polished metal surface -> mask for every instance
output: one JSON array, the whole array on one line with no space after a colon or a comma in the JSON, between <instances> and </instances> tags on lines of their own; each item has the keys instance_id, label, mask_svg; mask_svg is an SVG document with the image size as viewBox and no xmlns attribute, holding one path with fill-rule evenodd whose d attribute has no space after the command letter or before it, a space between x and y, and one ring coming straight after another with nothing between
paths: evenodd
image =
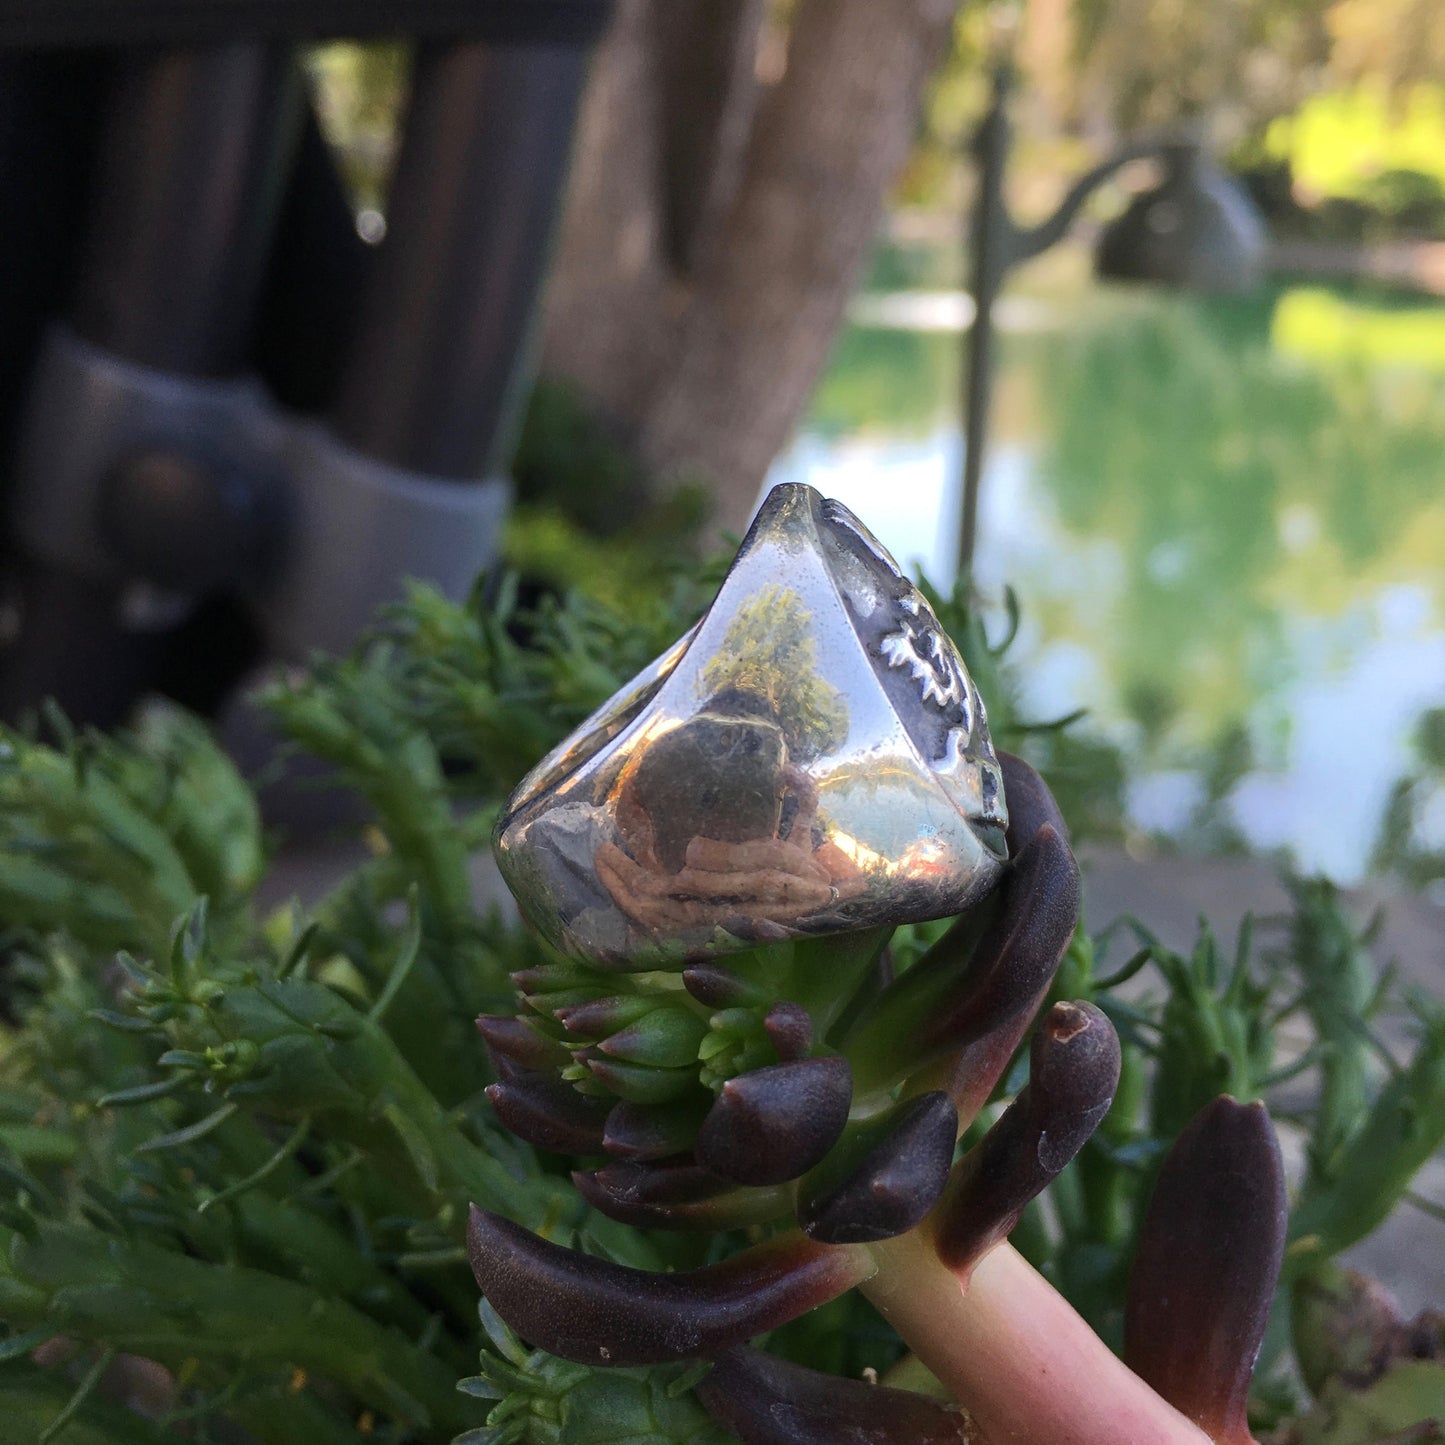
<instances>
[{"instance_id":1,"label":"polished metal surface","mask_svg":"<svg viewBox=\"0 0 1445 1445\"><path fill-rule=\"evenodd\" d=\"M853 514L804 485L775 487L758 514L713 604L700 623L584 723L521 782L498 823L495 845L501 870L527 916L548 939L568 953L635 970L736 951L763 941L944 917L963 910L992 888L1005 856L1006 808L983 705L962 661L923 597Z\"/></svg>"}]
</instances>

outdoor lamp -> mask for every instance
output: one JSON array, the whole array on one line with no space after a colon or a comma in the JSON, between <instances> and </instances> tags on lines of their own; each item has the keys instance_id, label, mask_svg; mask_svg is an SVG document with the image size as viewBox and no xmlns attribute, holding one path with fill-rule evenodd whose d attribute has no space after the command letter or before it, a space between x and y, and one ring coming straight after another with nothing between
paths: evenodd
<instances>
[{"instance_id":1,"label":"outdoor lamp","mask_svg":"<svg viewBox=\"0 0 1445 1445\"><path fill-rule=\"evenodd\" d=\"M1252 289L1261 279L1266 243L1265 228L1256 208L1242 187L1219 168L1198 144L1183 142L1165 146L1159 154L1167 172L1158 186L1137 196L1119 217L1103 230L1095 254L1096 275L1105 279L1152 282L1208 292L1238 293Z\"/></svg>"},{"instance_id":2,"label":"outdoor lamp","mask_svg":"<svg viewBox=\"0 0 1445 1445\"><path fill-rule=\"evenodd\" d=\"M1154 282L1217 292L1242 292L1256 285L1262 274L1266 241L1264 222L1242 189L1219 170L1194 137L1138 137L1124 141L1112 154L1076 179L1050 217L1027 227L1012 218L1003 191L1012 135L1007 107L1014 77L1006 59L992 68L992 100L971 141L980 176L970 235L970 285L976 312L967 336L963 402L962 509L959 554L960 575L971 573L976 540L978 495L986 446L993 366L993 307L1008 273L1063 240L1088 198L1129 162L1152 158L1163 162L1166 177L1157 188L1136 198L1101 236L1095 264L1099 277Z\"/></svg>"}]
</instances>

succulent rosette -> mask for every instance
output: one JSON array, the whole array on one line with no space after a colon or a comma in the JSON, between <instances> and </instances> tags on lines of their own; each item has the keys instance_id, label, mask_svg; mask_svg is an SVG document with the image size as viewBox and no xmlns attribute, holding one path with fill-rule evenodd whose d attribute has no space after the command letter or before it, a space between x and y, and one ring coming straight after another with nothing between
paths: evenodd
<instances>
[{"instance_id":1,"label":"succulent rosette","mask_svg":"<svg viewBox=\"0 0 1445 1445\"><path fill-rule=\"evenodd\" d=\"M528 775L498 824L498 855L527 915L558 951L553 962L515 974L520 1012L478 1020L499 1079L488 1091L501 1122L535 1147L580 1157L574 1183L594 1210L632 1227L745 1233L743 1248L692 1271L650 1273L558 1245L490 1211L472 1211L471 1266L491 1308L528 1343L565 1360L599 1367L716 1362L697 1389L709 1412L744 1442L973 1440L1246 1440L1245 1398L1284 1244L1285 1196L1278 1152L1264 1111L1220 1099L1193 1122L1162 1169L1134 1276L1123 1365L1005 1241L1025 1208L1067 1165L1108 1113L1120 1076L1120 1041L1094 1004L1047 999L1079 918L1079 876L1059 807L1035 770L991 745L982 703L960 657L921 597L855 519L802 487L773 493L704 621ZM749 1342L852 1288L861 1287L952 1398L839 1382L750 1349ZM896 925L958 913L962 914L907 969L895 972L888 942ZM1025 1080L996 1118L983 1112L1027 1039Z\"/></svg>"}]
</instances>

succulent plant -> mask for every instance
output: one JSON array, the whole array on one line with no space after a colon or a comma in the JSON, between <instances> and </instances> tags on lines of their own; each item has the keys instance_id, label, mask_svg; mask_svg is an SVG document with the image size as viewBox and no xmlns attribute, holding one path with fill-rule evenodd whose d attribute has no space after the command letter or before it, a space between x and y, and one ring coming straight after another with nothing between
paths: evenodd
<instances>
[{"instance_id":1,"label":"succulent plant","mask_svg":"<svg viewBox=\"0 0 1445 1445\"><path fill-rule=\"evenodd\" d=\"M1438 1319L1398 1320L1366 1285L1342 1286L1330 1261L1405 1200L1419 1166L1445 1141L1445 1016L1417 1002L1418 1043L1386 1064L1372 1032L1399 994L1377 982L1338 893L1321 883L1297 885L1290 929L1228 958L1208 931L1182 956L1128 925L1092 934L1074 924L1073 871L1052 801L1029 771L1007 762L1014 859L991 898L965 919L796 943L638 976L559 958L477 896L472 874L507 786L690 622L700 591L691 583L626 617L577 598L521 612L504 587L459 607L421 590L356 657L322 661L273 699L284 732L326 762L373 810L352 867L305 907L279 888L253 794L198 723L158 711L130 735L5 732L0 748L0 1439L7 1445L151 1445L181 1437L275 1445L726 1445L730 1441L843 1442L1193 1438L1240 1429L1241 1384L1268 1295L1261 1272L1280 1233L1263 1097L1305 1145L1282 1272L1249 1401L1256 1434L1299 1445L1421 1438L1445 1409ZM1011 725L1006 672L960 601L934 600L986 696L995 736L1033 757L1056 756L1054 737ZM506 1242L511 1288L537 1317L479 1303L467 1257L469 1204L510 1222L481 1227L480 1253ZM1284 1019L1310 1041L1296 1059L1277 1059L1270 1029ZM843 1064L851 1081L840 1133L806 1101L836 1107ZM1113 1107L1099 1120L1113 1057L1101 1014L1120 1044ZM626 1099L588 1060L631 1089L642 1078L661 1101ZM1326 1072L1338 1082L1315 1101L1299 1080ZM1120 967L1105 961L1131 933L1140 946Z\"/></svg>"},{"instance_id":2,"label":"succulent plant","mask_svg":"<svg viewBox=\"0 0 1445 1445\"><path fill-rule=\"evenodd\" d=\"M564 1359L604 1368L719 1360L699 1392L705 1407L748 1445L850 1439L890 1442L984 1438L1053 1441L1248 1440L1247 1389L1280 1266L1288 1211L1277 1147L1264 1108L1215 1099L1188 1127L1162 1167L1130 1287L1125 1369L1005 1240L1027 1205L1066 1167L1109 1111L1120 1076L1121 1047L1108 1017L1090 1002L1055 1001L1033 1029L1026 1082L1008 1107L954 1158L1036 1018L1077 926L1079 879L1062 818L1040 777L1018 758L1003 753L1011 861L992 898L948 929L900 978L885 977L878 936L796 940L673 972L627 975L570 961L517 976L525 1018L487 1017L479 1025L503 1077L489 1092L502 1120L536 1145L609 1160L574 1176L587 1201L619 1222L665 1228L768 1231L724 1260L657 1275L555 1244L488 1210L473 1209L467 1238L471 1266L489 1304L528 1342ZM864 1291L963 1410L905 1391L851 1387L747 1348L750 1340L855 1287Z\"/></svg>"}]
</instances>

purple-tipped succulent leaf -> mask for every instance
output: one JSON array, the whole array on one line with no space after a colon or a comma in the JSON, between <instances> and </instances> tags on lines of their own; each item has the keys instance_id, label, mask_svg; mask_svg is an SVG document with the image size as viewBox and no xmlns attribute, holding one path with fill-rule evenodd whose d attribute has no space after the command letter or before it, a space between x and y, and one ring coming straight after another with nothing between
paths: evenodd
<instances>
[{"instance_id":1,"label":"purple-tipped succulent leaf","mask_svg":"<svg viewBox=\"0 0 1445 1445\"><path fill-rule=\"evenodd\" d=\"M1065 840L1052 825L1045 822L1010 863L997 890L994 916L962 973L959 987L924 1027L922 1043L963 1045L980 1038L1029 1010L1053 976L1074 933L1079 911L1079 877L1077 865Z\"/></svg>"},{"instance_id":2,"label":"purple-tipped succulent leaf","mask_svg":"<svg viewBox=\"0 0 1445 1445\"><path fill-rule=\"evenodd\" d=\"M961 1129L969 1126L988 1099L1015 1054L1048 990L1072 935L1078 907L1078 873L1072 858L1051 826L1046 824L1030 848L1015 862L1021 873L1025 865L1037 875L1032 894L1019 886L1020 878L1012 866L1000 891L1004 906L1014 914L1012 930L1006 916L998 918L980 945L975 961L969 964L969 976L978 980L978 997L953 1019L963 1036L940 1061L914 1077L914 1087L945 1089L957 1106ZM1048 884L1037 879L1052 869L1058 883L1052 896ZM986 950L992 959L992 967L977 967Z\"/></svg>"},{"instance_id":3,"label":"purple-tipped succulent leaf","mask_svg":"<svg viewBox=\"0 0 1445 1445\"><path fill-rule=\"evenodd\" d=\"M511 981L521 995L530 1002L534 1001L545 1011L551 1011L549 1001L567 999L579 1003L583 997L597 997L600 991L595 984L583 979L575 966L566 963L540 964L510 974Z\"/></svg>"},{"instance_id":4,"label":"purple-tipped succulent leaf","mask_svg":"<svg viewBox=\"0 0 1445 1445\"><path fill-rule=\"evenodd\" d=\"M608 1102L584 1096L554 1074L517 1072L488 1087L485 1091L500 1122L511 1132L536 1147L567 1154L602 1154Z\"/></svg>"},{"instance_id":5,"label":"purple-tipped succulent leaf","mask_svg":"<svg viewBox=\"0 0 1445 1445\"><path fill-rule=\"evenodd\" d=\"M678 1068L664 1068L612 1058L592 1048L574 1052L574 1059L582 1064L607 1088L621 1099L641 1104L662 1104L676 1099L696 1086L696 1074Z\"/></svg>"},{"instance_id":6,"label":"purple-tipped succulent leaf","mask_svg":"<svg viewBox=\"0 0 1445 1445\"><path fill-rule=\"evenodd\" d=\"M1079 874L1055 803L1037 773L1012 757L1005 768L1006 786L1018 793L1017 810L1009 792L1011 858L994 893L975 909L963 915L917 964L864 1009L841 1043L860 1071L859 1088L870 1096L909 1077L916 1092L943 1087L958 1106L961 1127L969 1124L997 1081L1048 989L1074 933L1079 910Z\"/></svg>"},{"instance_id":7,"label":"purple-tipped succulent leaf","mask_svg":"<svg viewBox=\"0 0 1445 1445\"><path fill-rule=\"evenodd\" d=\"M997 754L1002 773L1009 816L1006 838L1010 856L1016 856L1044 825L1051 826L1067 843L1068 830L1059 806L1038 772L1017 756L1001 751Z\"/></svg>"},{"instance_id":8,"label":"purple-tipped succulent leaf","mask_svg":"<svg viewBox=\"0 0 1445 1445\"><path fill-rule=\"evenodd\" d=\"M654 1008L646 1015L599 1042L598 1049L607 1056L619 1060L665 1068L686 1068L697 1063L697 1048L707 1031L707 1025L688 1008Z\"/></svg>"},{"instance_id":9,"label":"purple-tipped succulent leaf","mask_svg":"<svg viewBox=\"0 0 1445 1445\"><path fill-rule=\"evenodd\" d=\"M979 1439L965 1416L956 1409L913 1392L838 1378L745 1347L726 1352L695 1390L709 1415L745 1445L971 1445Z\"/></svg>"},{"instance_id":10,"label":"purple-tipped succulent leaf","mask_svg":"<svg viewBox=\"0 0 1445 1445\"><path fill-rule=\"evenodd\" d=\"M1219 1445L1248 1445L1247 1401L1250 1378L1263 1337L1283 1255L1287 1220L1287 1195L1278 1142L1263 1104L1243 1105L1223 1095L1201 1109L1185 1129L1163 1163L1147 1213L1131 1275L1126 1306L1124 1356L1126 1363L1179 1411L1197 1423Z\"/></svg>"},{"instance_id":11,"label":"purple-tipped succulent leaf","mask_svg":"<svg viewBox=\"0 0 1445 1445\"><path fill-rule=\"evenodd\" d=\"M698 1132L695 1151L698 1162L718 1174L742 1184L761 1186L779 1184L799 1177L818 1164L838 1140L846 1124L852 1095L852 1074L846 1059L836 1056L784 1062L736 1076L724 1084Z\"/></svg>"},{"instance_id":12,"label":"purple-tipped succulent leaf","mask_svg":"<svg viewBox=\"0 0 1445 1445\"><path fill-rule=\"evenodd\" d=\"M782 1214L788 1205L783 1190L742 1188L690 1161L660 1163L619 1162L595 1171L574 1173L573 1180L585 1200L607 1216L634 1227L715 1231L764 1222Z\"/></svg>"},{"instance_id":13,"label":"purple-tipped succulent leaf","mask_svg":"<svg viewBox=\"0 0 1445 1445\"><path fill-rule=\"evenodd\" d=\"M806 1190L798 1205L799 1224L812 1239L831 1244L864 1243L893 1237L917 1225L933 1208L948 1181L957 1132L957 1112L946 1094L936 1091L906 1101L897 1106L857 1164L838 1180L830 1180L814 1191Z\"/></svg>"},{"instance_id":14,"label":"purple-tipped succulent leaf","mask_svg":"<svg viewBox=\"0 0 1445 1445\"><path fill-rule=\"evenodd\" d=\"M813 1021L806 1009L796 1003L782 1002L773 1006L764 1017L763 1026L769 1040L781 1060L788 1061L805 1058L811 1053L814 1040Z\"/></svg>"},{"instance_id":15,"label":"purple-tipped succulent leaf","mask_svg":"<svg viewBox=\"0 0 1445 1445\"><path fill-rule=\"evenodd\" d=\"M642 996L604 996L557 1008L554 1015L568 1032L584 1039L602 1038L624 1028L656 1007L656 1001Z\"/></svg>"},{"instance_id":16,"label":"purple-tipped succulent leaf","mask_svg":"<svg viewBox=\"0 0 1445 1445\"><path fill-rule=\"evenodd\" d=\"M618 1159L644 1161L663 1159L686 1152L691 1144L706 1107L701 1100L683 1099L675 1102L651 1105L619 1101L607 1115L602 1145L608 1154Z\"/></svg>"},{"instance_id":17,"label":"purple-tipped succulent leaf","mask_svg":"<svg viewBox=\"0 0 1445 1445\"><path fill-rule=\"evenodd\" d=\"M818 1245L798 1234L779 1235L724 1262L692 1271L661 1273L633 1269L558 1246L501 1217L472 1208L468 1236L470 1262L479 1287L503 1320L527 1342L565 1359L597 1366L633 1366L714 1356L844 1293L872 1273L873 1265L866 1252Z\"/></svg>"},{"instance_id":18,"label":"purple-tipped succulent leaf","mask_svg":"<svg viewBox=\"0 0 1445 1445\"><path fill-rule=\"evenodd\" d=\"M735 971L716 961L700 961L686 967L682 975L684 986L691 996L710 1008L715 1009L755 1005L763 1001L766 996L756 985L738 975Z\"/></svg>"},{"instance_id":19,"label":"purple-tipped succulent leaf","mask_svg":"<svg viewBox=\"0 0 1445 1445\"><path fill-rule=\"evenodd\" d=\"M547 1038L515 1016L494 1016L482 1015L474 1021L496 1071L501 1074L510 1066L533 1070L545 1069L567 1062L567 1049L555 1040Z\"/></svg>"},{"instance_id":20,"label":"purple-tipped succulent leaf","mask_svg":"<svg viewBox=\"0 0 1445 1445\"><path fill-rule=\"evenodd\" d=\"M937 1215L934 1235L941 1260L955 1271L968 1270L1011 1231L1023 1210L1071 1160L1096 1129L1111 1105L1120 1072L1120 1048L1116 1033L1104 1014L1089 1003L1056 1003L1037 1030L1030 1046L1030 1082L983 1138L957 1166Z\"/></svg>"},{"instance_id":21,"label":"purple-tipped succulent leaf","mask_svg":"<svg viewBox=\"0 0 1445 1445\"><path fill-rule=\"evenodd\" d=\"M916 1086L930 1086L943 1089L953 1100L957 1108L961 1131L969 1126L992 1095L1000 1079L1015 1056L1044 998L1042 992L1029 1008L995 1030L952 1054L943 1064L927 1071L915 1081Z\"/></svg>"}]
</instances>

